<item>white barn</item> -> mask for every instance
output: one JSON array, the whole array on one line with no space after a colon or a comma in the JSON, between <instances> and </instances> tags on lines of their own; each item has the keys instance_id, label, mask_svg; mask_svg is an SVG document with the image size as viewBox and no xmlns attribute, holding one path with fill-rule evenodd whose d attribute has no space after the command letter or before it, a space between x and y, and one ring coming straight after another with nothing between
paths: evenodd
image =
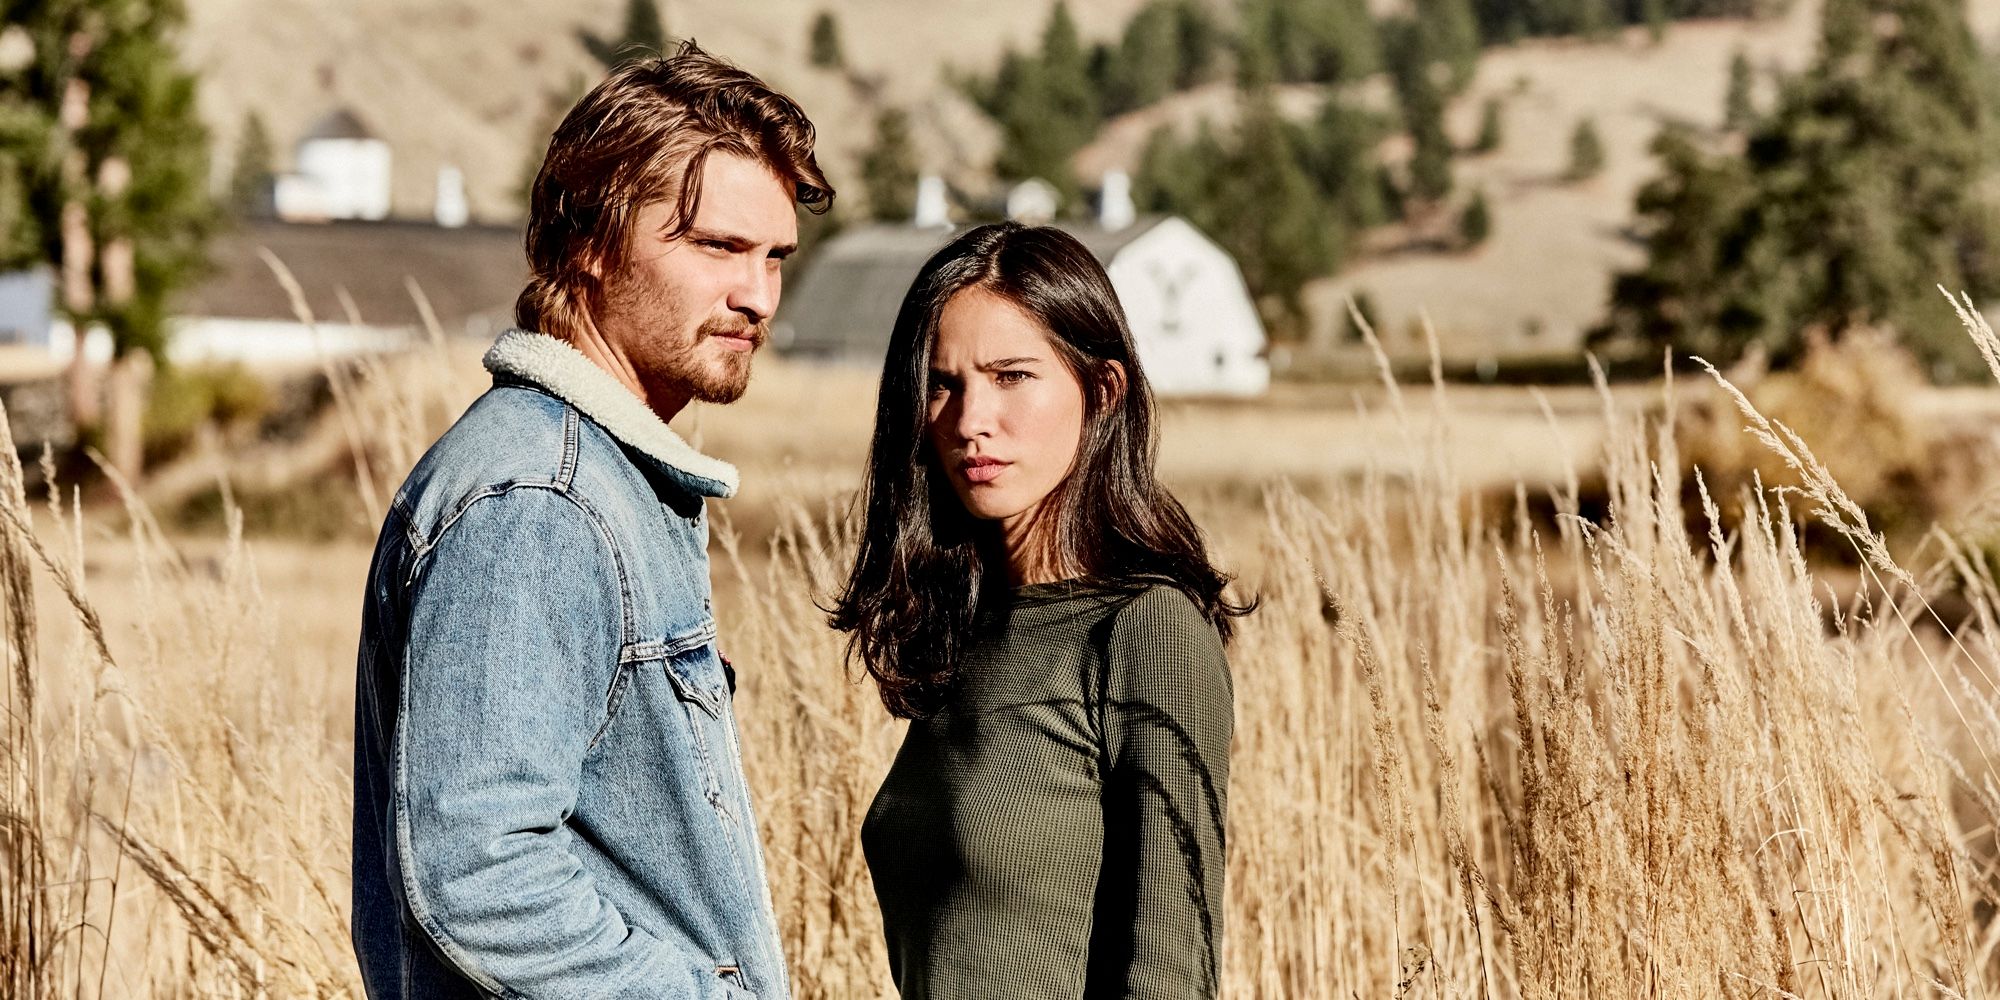
<instances>
[{"instance_id":1,"label":"white barn","mask_svg":"<svg viewBox=\"0 0 2000 1000\"><path fill-rule=\"evenodd\" d=\"M296 221L342 220L347 219L382 220L390 211L392 155L388 143L376 136L351 110L339 109L323 117L295 147L296 173L278 176L274 191L275 210L280 218Z\"/></svg>"},{"instance_id":2,"label":"white barn","mask_svg":"<svg viewBox=\"0 0 2000 1000\"><path fill-rule=\"evenodd\" d=\"M1129 319L1141 362L1155 391L1163 395L1256 395L1266 391L1271 377L1265 356L1266 336L1240 272L1230 255L1181 218L1145 216L1120 227L1060 224L1102 261ZM895 225L871 225L849 230L818 247L805 274L784 295L773 330L773 345L784 355L880 366L902 298L924 261L957 232Z\"/></svg>"}]
</instances>

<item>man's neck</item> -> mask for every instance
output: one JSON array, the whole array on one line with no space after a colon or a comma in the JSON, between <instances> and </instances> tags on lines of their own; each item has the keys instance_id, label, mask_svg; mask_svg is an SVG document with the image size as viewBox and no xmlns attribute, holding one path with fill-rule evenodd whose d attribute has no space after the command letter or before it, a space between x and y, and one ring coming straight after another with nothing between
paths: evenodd
<instances>
[{"instance_id":1,"label":"man's neck","mask_svg":"<svg viewBox=\"0 0 2000 1000\"><path fill-rule=\"evenodd\" d=\"M555 334L613 377L647 405L664 422L670 422L692 400L686 392L663 392L649 391L626 354L606 338L590 318L584 317L576 329L566 335Z\"/></svg>"}]
</instances>

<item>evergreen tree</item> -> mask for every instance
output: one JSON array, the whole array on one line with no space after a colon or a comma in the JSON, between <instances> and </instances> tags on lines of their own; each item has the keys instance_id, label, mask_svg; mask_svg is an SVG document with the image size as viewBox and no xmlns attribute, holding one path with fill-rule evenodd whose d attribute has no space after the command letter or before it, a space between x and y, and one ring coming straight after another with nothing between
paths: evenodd
<instances>
[{"instance_id":1,"label":"evergreen tree","mask_svg":"<svg viewBox=\"0 0 2000 1000\"><path fill-rule=\"evenodd\" d=\"M1573 181L1581 180L1596 176L1604 167L1605 151L1593 119L1585 118L1579 121L1572 133L1569 146L1569 161L1565 174L1566 179Z\"/></svg>"},{"instance_id":2,"label":"evergreen tree","mask_svg":"<svg viewBox=\"0 0 2000 1000\"><path fill-rule=\"evenodd\" d=\"M1388 66L1402 113L1404 128L1412 138L1413 150L1409 167L1410 193L1422 201L1437 201L1449 193L1452 184L1451 161L1452 146L1443 129L1444 99L1426 37L1420 26L1407 20L1385 22L1383 29Z\"/></svg>"},{"instance_id":3,"label":"evergreen tree","mask_svg":"<svg viewBox=\"0 0 2000 1000\"><path fill-rule=\"evenodd\" d=\"M1365 0L1244 0L1238 48L1239 80L1247 88L1274 82L1337 82L1360 78L1377 69L1378 39Z\"/></svg>"},{"instance_id":4,"label":"evergreen tree","mask_svg":"<svg viewBox=\"0 0 2000 1000\"><path fill-rule=\"evenodd\" d=\"M1039 58L1015 58L1005 62L991 99L1004 144L995 165L996 173L1011 182L1038 177L1056 186L1069 201L1078 191L1069 161L1094 136L1100 119L1087 54L1065 3L1058 1L1045 28Z\"/></svg>"},{"instance_id":5,"label":"evergreen tree","mask_svg":"<svg viewBox=\"0 0 2000 1000\"><path fill-rule=\"evenodd\" d=\"M1476 190L1460 216L1459 229L1461 239L1466 246L1473 247L1482 244L1490 235L1492 223L1489 207L1483 191Z\"/></svg>"},{"instance_id":6,"label":"evergreen tree","mask_svg":"<svg viewBox=\"0 0 2000 1000\"><path fill-rule=\"evenodd\" d=\"M915 151L911 143L908 114L900 109L892 108L882 112L876 119L874 140L862 159L861 170L866 190L870 216L879 221L906 221L912 218L918 183L918 171Z\"/></svg>"},{"instance_id":7,"label":"evergreen tree","mask_svg":"<svg viewBox=\"0 0 2000 1000\"><path fill-rule=\"evenodd\" d=\"M1724 127L1731 131L1741 131L1746 129L1754 122L1755 112L1752 102L1752 82L1751 67L1746 53L1739 48L1733 55L1730 66L1725 103Z\"/></svg>"},{"instance_id":8,"label":"evergreen tree","mask_svg":"<svg viewBox=\"0 0 2000 1000\"><path fill-rule=\"evenodd\" d=\"M1502 105L1499 97L1489 97L1482 104L1480 127L1472 151L1483 154L1498 151L1503 139Z\"/></svg>"},{"instance_id":9,"label":"evergreen tree","mask_svg":"<svg viewBox=\"0 0 2000 1000\"><path fill-rule=\"evenodd\" d=\"M1176 89L1186 89L1205 83L1213 77L1219 52L1223 43L1223 32L1208 9L1198 0L1176 0L1171 4L1176 42Z\"/></svg>"},{"instance_id":10,"label":"evergreen tree","mask_svg":"<svg viewBox=\"0 0 2000 1000\"><path fill-rule=\"evenodd\" d=\"M663 19L654 0L628 0L621 35L609 38L584 30L578 32L579 40L586 50L609 70L631 60L657 57L665 53L670 37L665 28Z\"/></svg>"},{"instance_id":11,"label":"evergreen tree","mask_svg":"<svg viewBox=\"0 0 2000 1000\"><path fill-rule=\"evenodd\" d=\"M0 77L0 270L21 269L45 262L46 246L38 215L42 171L50 157L55 121L53 108L39 102L26 82L32 67L15 67Z\"/></svg>"},{"instance_id":12,"label":"evergreen tree","mask_svg":"<svg viewBox=\"0 0 2000 1000\"><path fill-rule=\"evenodd\" d=\"M1423 39L1422 49L1434 61L1449 67L1450 79L1446 91L1456 93L1470 81L1477 62L1480 45L1479 32L1471 0L1415 0L1415 13Z\"/></svg>"},{"instance_id":13,"label":"evergreen tree","mask_svg":"<svg viewBox=\"0 0 2000 1000\"><path fill-rule=\"evenodd\" d=\"M1667 30L1669 15L1665 0L1641 0L1641 19L1647 28L1651 42L1656 45L1663 41Z\"/></svg>"},{"instance_id":14,"label":"evergreen tree","mask_svg":"<svg viewBox=\"0 0 2000 1000\"><path fill-rule=\"evenodd\" d=\"M810 30L809 57L812 65L824 69L839 69L845 66L845 57L838 24L832 11L824 10L816 14Z\"/></svg>"},{"instance_id":15,"label":"evergreen tree","mask_svg":"<svg viewBox=\"0 0 2000 1000\"><path fill-rule=\"evenodd\" d=\"M1737 357L1743 345L1737 342L1745 317L1730 305L1725 277L1742 263L1746 248L1735 228L1736 221L1757 197L1754 182L1741 159L1705 156L1684 128L1669 127L1656 138L1650 150L1663 166L1660 176L1644 185L1635 199L1636 216L1647 234L1648 260L1642 268L1614 277L1612 322L1592 336L1597 342L1616 336L1649 349L1672 344L1677 352L1694 353L1721 362Z\"/></svg>"},{"instance_id":16,"label":"evergreen tree","mask_svg":"<svg viewBox=\"0 0 2000 1000\"><path fill-rule=\"evenodd\" d=\"M1150 133L1133 180L1134 205L1141 211L1183 215L1201 227L1211 216L1227 154L1210 125L1204 120L1190 141L1180 142L1171 126L1161 125Z\"/></svg>"},{"instance_id":17,"label":"evergreen tree","mask_svg":"<svg viewBox=\"0 0 2000 1000\"><path fill-rule=\"evenodd\" d=\"M254 111L246 113L238 138L228 192L228 207L236 216L243 217L269 214L271 209L272 185L275 174L275 153L271 139L261 116Z\"/></svg>"},{"instance_id":18,"label":"evergreen tree","mask_svg":"<svg viewBox=\"0 0 2000 1000\"><path fill-rule=\"evenodd\" d=\"M1249 93L1237 129L1225 145L1205 123L1190 142L1180 143L1164 125L1149 136L1134 182L1134 202L1141 210L1181 214L1231 252L1275 337L1301 337L1305 328L1303 289L1311 280L1332 273L1346 249L1350 227L1333 204L1323 197L1304 163L1309 154L1301 146L1302 136L1278 115L1267 90Z\"/></svg>"},{"instance_id":19,"label":"evergreen tree","mask_svg":"<svg viewBox=\"0 0 2000 1000\"><path fill-rule=\"evenodd\" d=\"M1650 252L1644 269L1618 278L1606 335L1699 352L1720 364L1759 343L1781 362L1797 355L1803 331L1815 327L1836 335L1859 324L1884 324L1897 328L1920 354L1936 365L1977 365L1934 284L1986 298L2000 291L2000 252L1983 181L1991 174L1988 121L1977 53L1960 4L1952 0L1828 0L1820 56L1808 71L1782 84L1774 109L1752 125L1741 157L1715 157L1684 150L1650 191L1675 195L1699 181L1703 192L1730 188L1723 210L1683 194L1640 202Z\"/></svg>"},{"instance_id":20,"label":"evergreen tree","mask_svg":"<svg viewBox=\"0 0 2000 1000\"><path fill-rule=\"evenodd\" d=\"M1322 105L1319 113L1295 140L1305 168L1322 199L1348 228L1356 230L1382 223L1391 217L1377 180L1375 150L1389 129L1377 115L1349 105L1337 97L1329 97Z\"/></svg>"},{"instance_id":21,"label":"evergreen tree","mask_svg":"<svg viewBox=\"0 0 2000 1000\"><path fill-rule=\"evenodd\" d=\"M1127 24L1119 44L1110 52L1101 92L1104 112L1108 116L1143 107L1160 100L1176 88L1180 71L1180 48L1179 23L1174 8L1156 1L1140 9Z\"/></svg>"},{"instance_id":22,"label":"evergreen tree","mask_svg":"<svg viewBox=\"0 0 2000 1000\"><path fill-rule=\"evenodd\" d=\"M1248 94L1233 148L1224 161L1216 201L1207 220L1197 221L1236 258L1274 336L1285 340L1302 338L1306 325L1303 290L1312 279L1331 273L1346 250L1347 227L1326 207L1301 164L1294 137L1266 92Z\"/></svg>"},{"instance_id":23,"label":"evergreen tree","mask_svg":"<svg viewBox=\"0 0 2000 1000\"><path fill-rule=\"evenodd\" d=\"M197 277L206 264L206 243L218 216L208 193L207 133L197 113L197 78L182 68L176 43L186 15L175 0L43 0L12 5L7 20L27 33L38 56L21 73L0 79L0 106L44 123L41 163L19 174L43 259L56 267L60 277L59 305L79 334L100 323L112 337L117 379L105 444L115 467L137 475L139 415L143 408L130 362L134 355L164 353L170 297ZM80 427L96 423L80 350L72 372L72 404Z\"/></svg>"}]
</instances>

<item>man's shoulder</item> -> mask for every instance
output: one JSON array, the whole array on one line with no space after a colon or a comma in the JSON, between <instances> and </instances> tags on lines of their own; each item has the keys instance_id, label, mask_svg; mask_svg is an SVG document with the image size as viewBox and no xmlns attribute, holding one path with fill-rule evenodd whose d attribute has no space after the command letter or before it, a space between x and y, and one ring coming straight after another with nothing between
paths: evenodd
<instances>
[{"instance_id":1,"label":"man's shoulder","mask_svg":"<svg viewBox=\"0 0 2000 1000\"><path fill-rule=\"evenodd\" d=\"M578 413L561 400L530 387L501 382L479 397L416 463L394 498L395 507L417 537L434 537L472 503L519 488L541 488L567 494L574 490L582 435Z\"/></svg>"}]
</instances>

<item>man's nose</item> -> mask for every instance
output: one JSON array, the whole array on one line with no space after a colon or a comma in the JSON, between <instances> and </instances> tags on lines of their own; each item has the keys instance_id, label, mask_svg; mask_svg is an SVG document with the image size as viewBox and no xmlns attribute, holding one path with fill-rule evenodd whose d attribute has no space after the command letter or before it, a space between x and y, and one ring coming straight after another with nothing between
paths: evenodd
<instances>
[{"instance_id":1,"label":"man's nose","mask_svg":"<svg viewBox=\"0 0 2000 1000\"><path fill-rule=\"evenodd\" d=\"M748 254L745 273L740 275L733 288L727 304L731 310L744 315L753 323L767 322L774 314L781 294L781 272L766 258Z\"/></svg>"}]
</instances>

